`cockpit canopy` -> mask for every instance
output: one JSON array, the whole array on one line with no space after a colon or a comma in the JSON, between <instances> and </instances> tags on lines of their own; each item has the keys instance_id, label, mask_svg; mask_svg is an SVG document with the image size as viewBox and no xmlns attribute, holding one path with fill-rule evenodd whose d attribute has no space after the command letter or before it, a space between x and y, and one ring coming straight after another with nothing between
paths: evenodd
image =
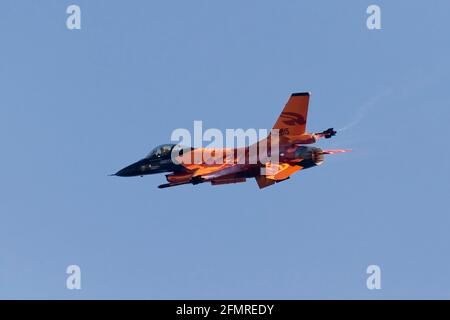
<instances>
[{"instance_id":1,"label":"cockpit canopy","mask_svg":"<svg viewBox=\"0 0 450 320\"><path fill-rule=\"evenodd\" d=\"M156 147L145 157L146 159L161 158L165 158L170 157L171 153L172 150L175 145L176 144L163 144L165 145L160 145Z\"/></svg>"},{"instance_id":2,"label":"cockpit canopy","mask_svg":"<svg viewBox=\"0 0 450 320\"><path fill-rule=\"evenodd\" d=\"M193 148L179 145L177 144L162 144L164 145L160 145L155 148L149 153L147 155L144 159L150 159L171 158L173 152L175 156L178 156L183 154L184 153L189 152L193 150Z\"/></svg>"}]
</instances>

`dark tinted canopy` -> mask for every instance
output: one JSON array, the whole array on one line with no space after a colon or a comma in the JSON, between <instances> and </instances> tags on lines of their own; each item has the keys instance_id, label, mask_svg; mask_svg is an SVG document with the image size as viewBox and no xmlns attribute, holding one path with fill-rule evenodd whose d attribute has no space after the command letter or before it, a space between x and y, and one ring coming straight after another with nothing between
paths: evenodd
<instances>
[{"instance_id":1,"label":"dark tinted canopy","mask_svg":"<svg viewBox=\"0 0 450 320\"><path fill-rule=\"evenodd\" d=\"M154 148L145 158L158 158L170 156L172 149L175 145L176 144L163 144L165 145L160 145Z\"/></svg>"}]
</instances>

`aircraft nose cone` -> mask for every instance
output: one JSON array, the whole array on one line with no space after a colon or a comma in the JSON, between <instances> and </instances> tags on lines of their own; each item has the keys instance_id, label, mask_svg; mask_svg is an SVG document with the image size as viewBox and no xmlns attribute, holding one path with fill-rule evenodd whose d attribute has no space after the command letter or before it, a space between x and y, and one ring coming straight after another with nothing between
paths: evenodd
<instances>
[{"instance_id":1,"label":"aircraft nose cone","mask_svg":"<svg viewBox=\"0 0 450 320\"><path fill-rule=\"evenodd\" d=\"M116 173L114 174L117 176L124 177L128 177L132 176L141 175L142 173L141 167L140 163L134 163L120 170Z\"/></svg>"},{"instance_id":2,"label":"aircraft nose cone","mask_svg":"<svg viewBox=\"0 0 450 320\"><path fill-rule=\"evenodd\" d=\"M122 176L120 177L130 176L130 171L127 166L126 168L124 168L120 170L113 175L117 176Z\"/></svg>"}]
</instances>

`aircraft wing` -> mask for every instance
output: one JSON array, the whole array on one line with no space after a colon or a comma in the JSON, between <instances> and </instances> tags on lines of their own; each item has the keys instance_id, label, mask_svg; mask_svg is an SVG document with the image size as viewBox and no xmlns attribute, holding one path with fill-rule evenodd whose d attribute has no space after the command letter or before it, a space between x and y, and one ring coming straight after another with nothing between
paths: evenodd
<instances>
[{"instance_id":1,"label":"aircraft wing","mask_svg":"<svg viewBox=\"0 0 450 320\"><path fill-rule=\"evenodd\" d=\"M191 177L199 179L203 181L208 181L241 172L246 169L245 165L235 163L235 159L233 159L233 153L229 153L227 149L218 150L216 154L215 149L198 148L185 155L183 155L184 159L189 161L181 163L185 168L193 173ZM221 163L214 163L214 159L222 160ZM199 161L195 161L196 158L201 160Z\"/></svg>"},{"instance_id":2,"label":"aircraft wing","mask_svg":"<svg viewBox=\"0 0 450 320\"><path fill-rule=\"evenodd\" d=\"M216 179L221 177L230 175L242 171L242 166L241 166L234 164L221 164L223 165L211 166L207 166L199 168L194 172L193 177L200 177L205 180L209 180Z\"/></svg>"}]
</instances>

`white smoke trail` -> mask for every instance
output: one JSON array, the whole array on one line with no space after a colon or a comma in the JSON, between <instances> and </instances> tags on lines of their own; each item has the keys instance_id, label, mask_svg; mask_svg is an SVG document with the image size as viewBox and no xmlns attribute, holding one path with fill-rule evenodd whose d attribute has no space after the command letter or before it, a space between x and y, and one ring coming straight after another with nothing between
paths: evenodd
<instances>
[{"instance_id":1,"label":"white smoke trail","mask_svg":"<svg viewBox=\"0 0 450 320\"><path fill-rule=\"evenodd\" d=\"M390 87L386 88L368 100L358 109L354 118L346 125L336 131L345 131L359 124L374 107L379 105L380 102L387 97L395 93L396 99L402 99L406 100L411 98L413 92L423 92L425 87L433 86L436 82L439 83L439 79L447 75L438 68L416 68L403 75L394 83Z\"/></svg>"},{"instance_id":2,"label":"white smoke trail","mask_svg":"<svg viewBox=\"0 0 450 320\"><path fill-rule=\"evenodd\" d=\"M392 90L393 89L386 89L383 91L371 98L367 101L360 107L356 113L355 117L346 125L336 131L340 132L345 131L359 124L364 118L371 109L378 104L379 101L391 94Z\"/></svg>"}]
</instances>

